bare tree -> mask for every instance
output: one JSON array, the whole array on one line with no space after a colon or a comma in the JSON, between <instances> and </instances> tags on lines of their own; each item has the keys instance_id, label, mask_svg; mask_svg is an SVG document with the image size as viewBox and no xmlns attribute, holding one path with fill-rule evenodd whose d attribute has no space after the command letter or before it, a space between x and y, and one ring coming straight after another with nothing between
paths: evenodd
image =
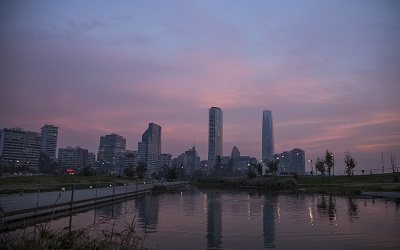
<instances>
[{"instance_id":1,"label":"bare tree","mask_svg":"<svg viewBox=\"0 0 400 250\"><path fill-rule=\"evenodd\" d=\"M393 173L395 173L395 168L396 164L395 160L395 156L392 152L392 150L390 150L390 155L388 150L387 153L390 159Z\"/></svg>"},{"instance_id":2,"label":"bare tree","mask_svg":"<svg viewBox=\"0 0 400 250\"><path fill-rule=\"evenodd\" d=\"M331 169L333 168L334 164L334 156L332 152L327 149L325 153L324 160L325 165L326 163L328 174L331 175Z\"/></svg>"},{"instance_id":3,"label":"bare tree","mask_svg":"<svg viewBox=\"0 0 400 250\"><path fill-rule=\"evenodd\" d=\"M323 177L326 169L325 168L325 164L324 160L323 160L318 157L316 162L315 164L316 170L320 172L323 179Z\"/></svg>"},{"instance_id":4,"label":"bare tree","mask_svg":"<svg viewBox=\"0 0 400 250\"><path fill-rule=\"evenodd\" d=\"M345 151L345 156L344 160L346 167L345 171L348 177L349 176L353 175L353 169L356 167L357 163L348 151L346 153Z\"/></svg>"}]
</instances>

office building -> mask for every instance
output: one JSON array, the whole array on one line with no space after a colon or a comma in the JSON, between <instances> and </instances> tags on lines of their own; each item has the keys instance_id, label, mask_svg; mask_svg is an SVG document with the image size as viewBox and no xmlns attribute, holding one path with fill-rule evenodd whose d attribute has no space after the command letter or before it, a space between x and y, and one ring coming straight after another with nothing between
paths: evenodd
<instances>
[{"instance_id":1,"label":"office building","mask_svg":"<svg viewBox=\"0 0 400 250\"><path fill-rule=\"evenodd\" d=\"M39 172L39 162L41 147L41 134L36 132L26 131L21 128L5 128L0 130L0 158L2 163L5 166L12 167L8 169L13 172Z\"/></svg>"},{"instance_id":2,"label":"office building","mask_svg":"<svg viewBox=\"0 0 400 250\"><path fill-rule=\"evenodd\" d=\"M218 156L222 157L223 155L223 113L221 109L217 107L213 107L209 109L209 121L208 148L208 160L210 165L213 166L215 165Z\"/></svg>"},{"instance_id":3,"label":"office building","mask_svg":"<svg viewBox=\"0 0 400 250\"><path fill-rule=\"evenodd\" d=\"M172 155L168 153L164 154L161 154L160 157L160 161L159 166L163 167L166 166L169 168L173 167L172 166Z\"/></svg>"},{"instance_id":4,"label":"office building","mask_svg":"<svg viewBox=\"0 0 400 250\"><path fill-rule=\"evenodd\" d=\"M147 166L147 170L150 172L158 171L162 167L159 164L159 158L161 154L161 127L154 123L149 123L148 129L143 133L141 142L138 142L138 154L140 158L140 161L144 162Z\"/></svg>"},{"instance_id":5,"label":"office building","mask_svg":"<svg viewBox=\"0 0 400 250\"><path fill-rule=\"evenodd\" d=\"M273 125L272 114L270 110L265 110L263 111L262 132L262 161L266 162L266 160L270 160L273 158L274 152L274 140Z\"/></svg>"},{"instance_id":6,"label":"office building","mask_svg":"<svg viewBox=\"0 0 400 250\"><path fill-rule=\"evenodd\" d=\"M101 136L100 141L99 149L97 157L98 157L98 169L101 174L113 174L120 175L123 173L123 169L124 157L126 149L126 139L118 134L112 133L112 134Z\"/></svg>"},{"instance_id":7,"label":"office building","mask_svg":"<svg viewBox=\"0 0 400 250\"><path fill-rule=\"evenodd\" d=\"M278 171L282 173L289 173L305 174L305 151L298 148L296 148L290 151L285 151L279 154L274 154L273 158L279 160Z\"/></svg>"},{"instance_id":8,"label":"office building","mask_svg":"<svg viewBox=\"0 0 400 250\"><path fill-rule=\"evenodd\" d=\"M42 152L46 154L51 160L55 161L56 159L57 137L58 139L58 127L57 127L53 125L49 125L45 124L41 129L42 141L41 140L42 148Z\"/></svg>"},{"instance_id":9,"label":"office building","mask_svg":"<svg viewBox=\"0 0 400 250\"><path fill-rule=\"evenodd\" d=\"M68 169L77 170L81 168L86 166L88 158L88 150L82 148L78 146L74 148L70 146L69 146L65 148L59 148L57 161L59 168L60 166L63 172Z\"/></svg>"}]
</instances>

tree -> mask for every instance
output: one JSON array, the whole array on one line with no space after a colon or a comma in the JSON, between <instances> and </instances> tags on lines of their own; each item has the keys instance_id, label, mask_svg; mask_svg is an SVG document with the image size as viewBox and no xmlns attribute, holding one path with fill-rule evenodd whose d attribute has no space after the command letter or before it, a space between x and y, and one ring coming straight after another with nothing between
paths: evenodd
<instances>
[{"instance_id":1,"label":"tree","mask_svg":"<svg viewBox=\"0 0 400 250\"><path fill-rule=\"evenodd\" d=\"M322 179L325 172L325 161L321 159L318 156L316 163L315 162L316 171L319 171L321 173L322 177Z\"/></svg>"},{"instance_id":2,"label":"tree","mask_svg":"<svg viewBox=\"0 0 400 250\"><path fill-rule=\"evenodd\" d=\"M136 167L136 172L139 179L143 179L144 177L145 172L146 174L147 168L147 167L145 163L141 161L140 161Z\"/></svg>"},{"instance_id":3,"label":"tree","mask_svg":"<svg viewBox=\"0 0 400 250\"><path fill-rule=\"evenodd\" d=\"M276 175L276 170L277 172L279 165L279 161L280 163L279 159L273 159L271 160L267 159L267 166L270 171L274 172L274 175Z\"/></svg>"},{"instance_id":4,"label":"tree","mask_svg":"<svg viewBox=\"0 0 400 250\"><path fill-rule=\"evenodd\" d=\"M134 177L135 173L135 168L133 164L129 164L124 170L124 174L129 177Z\"/></svg>"},{"instance_id":5,"label":"tree","mask_svg":"<svg viewBox=\"0 0 400 250\"><path fill-rule=\"evenodd\" d=\"M348 177L349 176L353 175L353 170L356 166L357 163L348 151L345 154L344 162L345 162L346 167L345 171Z\"/></svg>"},{"instance_id":6,"label":"tree","mask_svg":"<svg viewBox=\"0 0 400 250\"><path fill-rule=\"evenodd\" d=\"M328 174L331 175L331 169L333 168L334 164L334 156L332 152L327 149L325 153L324 160L325 165L326 163Z\"/></svg>"},{"instance_id":7,"label":"tree","mask_svg":"<svg viewBox=\"0 0 400 250\"><path fill-rule=\"evenodd\" d=\"M260 176L262 176L263 168L261 163L257 163L255 166L256 170L257 170L257 174Z\"/></svg>"},{"instance_id":8,"label":"tree","mask_svg":"<svg viewBox=\"0 0 400 250\"><path fill-rule=\"evenodd\" d=\"M177 170L176 166L171 167L173 168L168 168L167 175L167 180L170 180L177 179Z\"/></svg>"}]
</instances>

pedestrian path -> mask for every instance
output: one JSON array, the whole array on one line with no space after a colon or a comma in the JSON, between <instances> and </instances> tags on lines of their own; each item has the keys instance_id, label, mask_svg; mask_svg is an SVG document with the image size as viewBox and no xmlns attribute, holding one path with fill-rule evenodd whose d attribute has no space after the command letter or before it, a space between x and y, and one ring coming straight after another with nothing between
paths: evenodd
<instances>
[{"instance_id":1,"label":"pedestrian path","mask_svg":"<svg viewBox=\"0 0 400 250\"><path fill-rule=\"evenodd\" d=\"M7 224L19 220L23 220L55 213L68 210L72 210L86 206L90 206L102 203L150 193L154 187L158 186L171 187L188 183L186 182L157 182L155 183L136 183L126 184L123 186L110 185L106 187L96 188L94 185L87 189L79 189L75 190L71 188L64 190L63 188L59 191L30 193L22 193L10 195L4 195L0 196L0 228L5 226Z\"/></svg>"}]
</instances>

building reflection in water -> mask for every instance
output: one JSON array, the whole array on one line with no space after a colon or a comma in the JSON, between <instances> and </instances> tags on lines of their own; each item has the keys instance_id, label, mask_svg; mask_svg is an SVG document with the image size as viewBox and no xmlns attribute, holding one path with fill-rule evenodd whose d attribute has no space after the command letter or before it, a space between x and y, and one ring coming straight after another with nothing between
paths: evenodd
<instances>
[{"instance_id":1,"label":"building reflection in water","mask_svg":"<svg viewBox=\"0 0 400 250\"><path fill-rule=\"evenodd\" d=\"M139 220L138 218L139 226L145 229L145 233L156 233L157 231L158 218L159 210L159 197L151 195L148 195L135 199L135 204L138 210L138 212Z\"/></svg>"},{"instance_id":2,"label":"building reflection in water","mask_svg":"<svg viewBox=\"0 0 400 250\"><path fill-rule=\"evenodd\" d=\"M219 195L214 192L208 192L207 197L208 204L207 213L207 248L220 248L222 244L222 207Z\"/></svg>"},{"instance_id":3,"label":"building reflection in water","mask_svg":"<svg viewBox=\"0 0 400 250\"><path fill-rule=\"evenodd\" d=\"M274 248L275 246L275 212L277 209L277 197L268 195L267 194L264 198L263 215L263 229L264 243L264 247L269 248Z\"/></svg>"}]
</instances>

